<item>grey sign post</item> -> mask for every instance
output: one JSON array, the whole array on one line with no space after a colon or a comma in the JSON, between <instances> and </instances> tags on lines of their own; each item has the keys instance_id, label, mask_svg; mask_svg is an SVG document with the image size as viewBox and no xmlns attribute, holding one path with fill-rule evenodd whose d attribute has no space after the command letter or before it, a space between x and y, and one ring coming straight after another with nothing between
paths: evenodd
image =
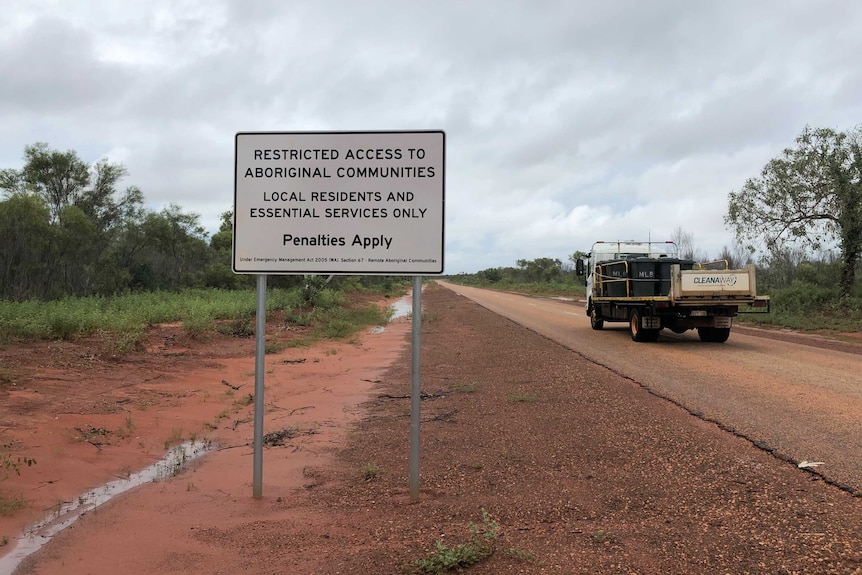
<instances>
[{"instance_id":1,"label":"grey sign post","mask_svg":"<svg viewBox=\"0 0 862 575\"><path fill-rule=\"evenodd\" d=\"M255 361L253 498L262 497L266 276L295 274L388 275L413 275L413 365L411 385L410 496L416 502L419 494L419 445L421 276L443 274L445 206L445 132L437 130L417 131L311 132L239 132L235 138L235 176L232 268L235 273L257 275L257 316L255 340Z\"/></svg>"}]
</instances>

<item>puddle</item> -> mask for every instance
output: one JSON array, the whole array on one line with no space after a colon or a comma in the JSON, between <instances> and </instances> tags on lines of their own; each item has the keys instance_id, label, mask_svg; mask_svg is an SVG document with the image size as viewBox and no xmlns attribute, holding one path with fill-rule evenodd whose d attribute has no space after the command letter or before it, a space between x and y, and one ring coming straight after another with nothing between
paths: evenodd
<instances>
[{"instance_id":1,"label":"puddle","mask_svg":"<svg viewBox=\"0 0 862 575\"><path fill-rule=\"evenodd\" d=\"M128 490L146 483L154 482L177 475L185 466L211 449L212 445L207 441L196 441L185 443L175 447L161 460L150 466L123 479L116 480L82 494L76 500L58 505L51 514L40 522L29 527L23 535L10 543L15 546L12 551L0 558L0 575L9 575L27 557L50 541L52 537L73 523L83 515L105 503L114 497Z\"/></svg>"},{"instance_id":2,"label":"puddle","mask_svg":"<svg viewBox=\"0 0 862 575\"><path fill-rule=\"evenodd\" d=\"M394 311L390 321L402 317L408 317L412 316L413 308L413 304L412 289L409 293L400 299L392 303L389 307ZM425 287L423 284L422 288L423 292Z\"/></svg>"},{"instance_id":3,"label":"puddle","mask_svg":"<svg viewBox=\"0 0 862 575\"><path fill-rule=\"evenodd\" d=\"M403 317L408 317L412 315L412 295L408 295L394 302L389 306L393 311L390 321Z\"/></svg>"},{"instance_id":4,"label":"puddle","mask_svg":"<svg viewBox=\"0 0 862 575\"><path fill-rule=\"evenodd\" d=\"M404 317L411 317L413 309L412 300L412 292L396 301L388 306L392 310L392 314L389 320L390 322L396 319ZM369 330L369 334L379 334L385 331L385 326L375 326Z\"/></svg>"}]
</instances>

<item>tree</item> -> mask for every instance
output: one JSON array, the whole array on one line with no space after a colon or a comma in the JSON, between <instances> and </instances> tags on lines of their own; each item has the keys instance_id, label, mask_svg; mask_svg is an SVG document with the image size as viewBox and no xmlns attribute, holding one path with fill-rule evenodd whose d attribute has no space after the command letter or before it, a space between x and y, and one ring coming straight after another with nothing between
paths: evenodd
<instances>
[{"instance_id":1,"label":"tree","mask_svg":"<svg viewBox=\"0 0 862 575\"><path fill-rule=\"evenodd\" d=\"M568 256L568 260L574 265L576 270L577 262L586 258L588 253L578 250Z\"/></svg>"},{"instance_id":2,"label":"tree","mask_svg":"<svg viewBox=\"0 0 862 575\"><path fill-rule=\"evenodd\" d=\"M718 256L717 260L723 260L727 262L728 269L739 269L753 262L752 261L752 252L736 241L732 249L726 245L723 246Z\"/></svg>"},{"instance_id":3,"label":"tree","mask_svg":"<svg viewBox=\"0 0 862 575\"><path fill-rule=\"evenodd\" d=\"M503 279L503 274L499 268L489 268L478 272L477 276L478 275L484 277L488 282L493 283L497 283Z\"/></svg>"},{"instance_id":4,"label":"tree","mask_svg":"<svg viewBox=\"0 0 862 575\"><path fill-rule=\"evenodd\" d=\"M813 129L807 126L796 139L794 147L785 149L780 156L769 161L757 177L749 179L740 190L730 193L725 223L733 228L739 241L764 244L770 252L780 252L787 247L798 246L807 249L819 250L827 244L838 244L842 265L840 291L842 295L849 295L855 282L855 271L862 252L862 126L847 132L840 132L827 128Z\"/></svg>"},{"instance_id":5,"label":"tree","mask_svg":"<svg viewBox=\"0 0 862 575\"><path fill-rule=\"evenodd\" d=\"M10 197L0 202L0 299L25 300L35 294L43 297L51 270L47 260L54 233L49 221L49 209L42 198L22 193L13 193Z\"/></svg>"},{"instance_id":6,"label":"tree","mask_svg":"<svg viewBox=\"0 0 862 575\"><path fill-rule=\"evenodd\" d=\"M671 239L677 247L679 251L678 256L683 259L698 261L702 262L708 259L708 255L695 247L693 234L684 230L680 227L677 227L671 236Z\"/></svg>"},{"instance_id":7,"label":"tree","mask_svg":"<svg viewBox=\"0 0 862 575\"><path fill-rule=\"evenodd\" d=\"M80 194L75 203L91 220L101 233L130 219L141 219L143 211L143 193L135 186L128 187L119 200L115 199L117 195L117 183L129 173L121 163L111 163L103 157L92 166L91 186Z\"/></svg>"},{"instance_id":8,"label":"tree","mask_svg":"<svg viewBox=\"0 0 862 575\"><path fill-rule=\"evenodd\" d=\"M211 252L206 241L206 232L199 222L199 215L194 213L185 213L179 205L171 204L158 213L150 212L141 224L141 230L145 239L145 246L136 257L139 272L146 281L142 281L140 286L149 289L156 288L174 290L195 285L209 264Z\"/></svg>"},{"instance_id":9,"label":"tree","mask_svg":"<svg viewBox=\"0 0 862 575\"><path fill-rule=\"evenodd\" d=\"M220 253L225 253L228 257L226 261L230 264L230 256L232 248L233 218L233 211L229 210L221 214L221 221L219 229L210 239L210 247Z\"/></svg>"},{"instance_id":10,"label":"tree","mask_svg":"<svg viewBox=\"0 0 862 575\"><path fill-rule=\"evenodd\" d=\"M555 259L545 257L532 260L519 259L516 263L522 269L526 280L537 282L549 282L560 277L562 263L559 259Z\"/></svg>"},{"instance_id":11,"label":"tree","mask_svg":"<svg viewBox=\"0 0 862 575\"><path fill-rule=\"evenodd\" d=\"M58 221L61 209L75 202L89 183L89 166L79 158L76 152L71 150L64 152L49 149L47 143L39 142L25 148L25 166L20 170L7 169L0 171L0 188L12 193L30 192L40 196L48 203L52 222Z\"/></svg>"}]
</instances>

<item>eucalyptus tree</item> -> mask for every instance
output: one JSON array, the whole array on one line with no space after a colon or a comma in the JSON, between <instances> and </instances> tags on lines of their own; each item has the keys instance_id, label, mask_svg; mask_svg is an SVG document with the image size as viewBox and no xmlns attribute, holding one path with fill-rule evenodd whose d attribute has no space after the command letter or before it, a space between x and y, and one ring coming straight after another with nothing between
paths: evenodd
<instances>
[{"instance_id":1,"label":"eucalyptus tree","mask_svg":"<svg viewBox=\"0 0 862 575\"><path fill-rule=\"evenodd\" d=\"M178 205L172 204L157 213L144 209L143 193L135 185L120 190L120 183L127 175L126 167L104 158L89 164L80 159L75 151L55 151L43 142L25 147L23 168L0 170L0 210L0 298L26 299L31 298L51 299L71 295L113 294L133 289L174 289L204 283L204 273L214 258L197 214L184 212Z\"/></svg>"},{"instance_id":2,"label":"eucalyptus tree","mask_svg":"<svg viewBox=\"0 0 862 575\"><path fill-rule=\"evenodd\" d=\"M63 208L75 202L89 183L89 166L78 157L77 153L71 150L64 152L50 149L46 143L40 142L26 146L24 155L25 165L21 170L7 169L0 171L0 188L12 192L33 193L43 198L49 207L52 222L57 222Z\"/></svg>"},{"instance_id":3,"label":"eucalyptus tree","mask_svg":"<svg viewBox=\"0 0 862 575\"><path fill-rule=\"evenodd\" d=\"M738 239L753 247L760 243L773 253L795 246L816 251L830 245L837 245L841 254L841 295L848 295L854 286L856 268L862 254L862 126L846 132L831 129L806 127L796 139L795 144L767 163L759 175L746 181L742 188L730 193L725 221L735 232Z\"/></svg>"},{"instance_id":4,"label":"eucalyptus tree","mask_svg":"<svg viewBox=\"0 0 862 575\"><path fill-rule=\"evenodd\" d=\"M0 202L0 299L22 300L29 299L35 293L41 295L50 273L47 257L54 232L50 224L49 208L41 197L17 192Z\"/></svg>"},{"instance_id":5,"label":"eucalyptus tree","mask_svg":"<svg viewBox=\"0 0 862 575\"><path fill-rule=\"evenodd\" d=\"M562 270L562 263L560 259L544 257L532 260L520 259L516 262L524 275L525 281L544 282L549 282L560 278Z\"/></svg>"}]
</instances>

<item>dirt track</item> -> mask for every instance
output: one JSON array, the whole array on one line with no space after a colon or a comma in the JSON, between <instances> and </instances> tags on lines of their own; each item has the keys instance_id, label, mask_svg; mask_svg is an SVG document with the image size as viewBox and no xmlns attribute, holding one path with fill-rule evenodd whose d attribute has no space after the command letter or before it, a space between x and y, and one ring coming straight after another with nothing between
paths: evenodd
<instances>
[{"instance_id":1,"label":"dirt track","mask_svg":"<svg viewBox=\"0 0 862 575\"><path fill-rule=\"evenodd\" d=\"M390 360L380 351L389 369L376 377L363 410L342 421L350 431L338 440L337 458L323 457L294 472L271 476L261 504L249 503L248 480L226 472L244 458L224 459L239 449L217 452L189 472L129 494L85 517L32 560L23 573L380 573L403 573L403 565L432 552L435 539L453 545L469 539L468 522L481 522L481 508L500 524L495 555L469 570L473 573L560 573L663 574L667 573L862 574L862 501L659 398L602 367L447 290L431 286L426 292L423 334L423 410L422 493L419 504L410 504L407 495L408 418L409 360L405 330ZM290 460L313 448L300 439L267 450L265 461ZM341 371L357 387L365 378L342 351L317 356L324 363L338 357ZM331 396L329 384L317 383L318 397Z\"/></svg>"}]
</instances>

